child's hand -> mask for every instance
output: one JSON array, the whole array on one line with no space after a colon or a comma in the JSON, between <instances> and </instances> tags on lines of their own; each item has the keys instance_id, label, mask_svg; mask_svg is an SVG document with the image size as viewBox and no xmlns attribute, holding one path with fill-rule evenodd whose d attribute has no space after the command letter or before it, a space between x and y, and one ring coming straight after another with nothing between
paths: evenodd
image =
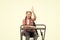
<instances>
[{"instance_id":1,"label":"child's hand","mask_svg":"<svg viewBox=\"0 0 60 40\"><path fill-rule=\"evenodd\" d=\"M35 28L35 26L30 26L31 28Z\"/></svg>"},{"instance_id":2,"label":"child's hand","mask_svg":"<svg viewBox=\"0 0 60 40\"><path fill-rule=\"evenodd\" d=\"M31 8L32 13L34 13L34 9L32 5L32 10Z\"/></svg>"}]
</instances>

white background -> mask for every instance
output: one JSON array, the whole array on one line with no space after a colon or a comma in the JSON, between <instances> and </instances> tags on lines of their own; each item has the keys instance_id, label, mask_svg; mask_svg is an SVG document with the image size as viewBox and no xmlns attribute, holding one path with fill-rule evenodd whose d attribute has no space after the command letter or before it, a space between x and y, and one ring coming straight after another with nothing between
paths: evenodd
<instances>
[{"instance_id":1,"label":"white background","mask_svg":"<svg viewBox=\"0 0 60 40\"><path fill-rule=\"evenodd\" d=\"M34 6L34 10L36 14L37 18L36 23L45 24L47 27L46 31L47 29L46 34L45 40L60 40L60 24L59 26L60 22L60 1L58 0L0 0L0 40L20 40L20 33L19 35L20 31L20 28L19 30L21 23L22 25L22 20L23 20L25 16L25 12L28 10L31 10L31 7Z\"/></svg>"}]
</instances>

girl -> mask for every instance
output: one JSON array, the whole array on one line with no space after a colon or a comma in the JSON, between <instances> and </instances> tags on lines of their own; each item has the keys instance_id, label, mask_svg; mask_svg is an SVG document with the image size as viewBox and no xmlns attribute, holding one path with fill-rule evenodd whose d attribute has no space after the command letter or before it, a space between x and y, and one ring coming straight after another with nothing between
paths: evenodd
<instances>
[{"instance_id":1,"label":"girl","mask_svg":"<svg viewBox=\"0 0 60 40\"><path fill-rule=\"evenodd\" d=\"M24 27L28 27L31 28L35 27L34 24L35 19L36 21L36 16L32 7L32 12L30 11L26 11L26 16L24 20L23 19L23 23ZM37 40L37 35L36 30L30 29L32 30L24 30L24 32L26 36L26 40L29 40L29 37L33 36L34 40ZM33 19L32 17L32 13L34 17ZM23 33L22 32L22 34L23 34Z\"/></svg>"}]
</instances>

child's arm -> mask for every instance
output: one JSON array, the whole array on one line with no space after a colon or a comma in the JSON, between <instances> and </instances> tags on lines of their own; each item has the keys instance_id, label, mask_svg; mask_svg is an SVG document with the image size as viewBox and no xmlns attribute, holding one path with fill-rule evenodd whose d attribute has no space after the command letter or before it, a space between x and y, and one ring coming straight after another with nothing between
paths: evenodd
<instances>
[{"instance_id":1,"label":"child's arm","mask_svg":"<svg viewBox=\"0 0 60 40\"><path fill-rule=\"evenodd\" d=\"M33 20L36 20L36 15L34 11L33 6L32 9L31 9L33 14L33 18L34 16Z\"/></svg>"}]
</instances>

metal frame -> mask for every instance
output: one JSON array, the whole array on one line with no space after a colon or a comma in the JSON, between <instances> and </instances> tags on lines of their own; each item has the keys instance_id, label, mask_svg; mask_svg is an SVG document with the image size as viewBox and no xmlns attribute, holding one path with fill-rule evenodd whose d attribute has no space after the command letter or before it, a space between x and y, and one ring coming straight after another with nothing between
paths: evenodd
<instances>
[{"instance_id":1,"label":"metal frame","mask_svg":"<svg viewBox=\"0 0 60 40\"><path fill-rule=\"evenodd\" d=\"M45 38L46 26L47 25L41 24L36 24L36 26L44 26L45 28L37 28L35 29L40 30L41 36L42 38L42 40L46 39ZM24 28L22 28L23 25L21 25L20 28L20 40L22 40L21 30L24 30ZM43 33L41 30L45 30L44 31L44 36ZM25 28L25 30L26 29L28 28ZM29 27L29 29L30 29L30 28Z\"/></svg>"}]
</instances>

